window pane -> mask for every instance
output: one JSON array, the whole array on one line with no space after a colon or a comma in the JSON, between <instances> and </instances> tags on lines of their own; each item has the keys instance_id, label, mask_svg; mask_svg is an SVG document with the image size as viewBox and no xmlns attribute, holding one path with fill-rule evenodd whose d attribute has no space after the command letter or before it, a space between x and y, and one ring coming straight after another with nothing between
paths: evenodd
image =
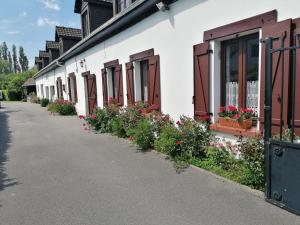
<instances>
[{"instance_id":1,"label":"window pane","mask_svg":"<svg viewBox=\"0 0 300 225\"><path fill-rule=\"evenodd\" d=\"M148 61L142 61L141 64L141 79L142 95L142 100L144 101L148 101Z\"/></svg>"},{"instance_id":2,"label":"window pane","mask_svg":"<svg viewBox=\"0 0 300 225\"><path fill-rule=\"evenodd\" d=\"M228 43L226 47L226 98L226 106L231 105L238 107L238 68L239 46L238 42L234 42L232 43Z\"/></svg>"},{"instance_id":3,"label":"window pane","mask_svg":"<svg viewBox=\"0 0 300 225\"><path fill-rule=\"evenodd\" d=\"M259 61L259 39L258 37L256 38L250 39L246 41L246 81L247 83L246 88L247 86L246 95L246 107L254 109L256 113L258 109L258 75L259 69L258 65Z\"/></svg>"},{"instance_id":4,"label":"window pane","mask_svg":"<svg viewBox=\"0 0 300 225\"><path fill-rule=\"evenodd\" d=\"M114 99L117 98L118 86L116 79L115 70L115 68L112 68L112 75L113 89L113 97Z\"/></svg>"}]
</instances>

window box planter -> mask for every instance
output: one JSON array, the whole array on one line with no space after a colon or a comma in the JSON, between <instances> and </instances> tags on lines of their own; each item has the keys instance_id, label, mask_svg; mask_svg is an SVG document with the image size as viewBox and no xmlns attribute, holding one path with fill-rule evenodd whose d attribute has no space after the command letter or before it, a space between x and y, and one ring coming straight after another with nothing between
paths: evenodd
<instances>
[{"instance_id":1,"label":"window box planter","mask_svg":"<svg viewBox=\"0 0 300 225\"><path fill-rule=\"evenodd\" d=\"M225 117L220 117L219 120L219 125L224 127L228 127L241 129L248 130L252 128L253 122L252 124L252 119L247 119L243 120L240 122L236 119L229 118Z\"/></svg>"}]
</instances>

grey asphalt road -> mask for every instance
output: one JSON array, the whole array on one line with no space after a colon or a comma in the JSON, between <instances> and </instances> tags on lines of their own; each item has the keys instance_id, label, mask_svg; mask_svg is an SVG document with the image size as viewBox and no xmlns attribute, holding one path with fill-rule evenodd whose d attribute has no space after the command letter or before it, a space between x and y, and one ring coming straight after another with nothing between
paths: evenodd
<instances>
[{"instance_id":1,"label":"grey asphalt road","mask_svg":"<svg viewBox=\"0 0 300 225\"><path fill-rule=\"evenodd\" d=\"M190 168L182 174L176 174L171 163L159 154L154 152L144 153L137 152L133 146L126 141L107 135L98 135L85 131L81 121L76 117L69 117L51 116L40 106L28 103L3 103L4 109L0 109L0 225L7 225L291 225L300 224L300 218L265 202L260 194L240 185L219 178L207 172L194 168Z\"/></svg>"}]
</instances>

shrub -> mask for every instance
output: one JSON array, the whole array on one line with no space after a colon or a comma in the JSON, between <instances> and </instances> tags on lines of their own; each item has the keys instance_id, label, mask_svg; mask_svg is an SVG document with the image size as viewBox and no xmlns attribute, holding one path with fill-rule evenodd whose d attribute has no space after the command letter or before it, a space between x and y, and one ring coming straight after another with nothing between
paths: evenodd
<instances>
[{"instance_id":1,"label":"shrub","mask_svg":"<svg viewBox=\"0 0 300 225\"><path fill-rule=\"evenodd\" d=\"M238 144L241 155L245 163L247 169L243 180L243 184L245 184L257 189L263 189L264 187L264 142L262 138L263 137L257 137L253 138L249 138L245 139L241 138L240 139Z\"/></svg>"},{"instance_id":2,"label":"shrub","mask_svg":"<svg viewBox=\"0 0 300 225\"><path fill-rule=\"evenodd\" d=\"M9 100L12 101L20 101L22 98L22 92L15 90L8 90L7 95Z\"/></svg>"},{"instance_id":3,"label":"shrub","mask_svg":"<svg viewBox=\"0 0 300 225\"><path fill-rule=\"evenodd\" d=\"M182 147L189 155L197 157L203 157L205 152L205 148L208 146L210 139L210 132L208 128L208 124L207 123L195 121L194 119L185 116L181 116L179 121L177 122L178 128L182 135Z\"/></svg>"},{"instance_id":4,"label":"shrub","mask_svg":"<svg viewBox=\"0 0 300 225\"><path fill-rule=\"evenodd\" d=\"M139 106L133 105L134 106L129 106L125 108L121 109L119 117L123 126L123 127L127 134L127 136L130 136L127 132L133 128L138 124L138 122L144 118L142 114L141 113Z\"/></svg>"},{"instance_id":5,"label":"shrub","mask_svg":"<svg viewBox=\"0 0 300 225\"><path fill-rule=\"evenodd\" d=\"M45 99L41 99L40 104L42 107L47 107L49 103L49 99L43 98Z\"/></svg>"},{"instance_id":6,"label":"shrub","mask_svg":"<svg viewBox=\"0 0 300 225\"><path fill-rule=\"evenodd\" d=\"M206 157L210 160L213 165L218 166L225 170L228 170L232 168L234 164L234 160L230 154L226 149L225 147L217 147L209 146L208 148L207 146L205 153L206 153Z\"/></svg>"},{"instance_id":7,"label":"shrub","mask_svg":"<svg viewBox=\"0 0 300 225\"><path fill-rule=\"evenodd\" d=\"M60 115L76 115L76 109L73 103L65 100L56 100L55 102L48 105L48 110L53 113L58 113Z\"/></svg>"},{"instance_id":8,"label":"shrub","mask_svg":"<svg viewBox=\"0 0 300 225\"><path fill-rule=\"evenodd\" d=\"M176 128L176 127L170 125L165 127L164 127L161 132L161 134L158 140L155 141L154 145L156 150L163 153L170 155L173 158L179 157L183 157L184 156L184 152L182 150L182 145L181 147L182 141L181 142L182 137L181 132L180 134Z\"/></svg>"},{"instance_id":9,"label":"shrub","mask_svg":"<svg viewBox=\"0 0 300 225\"><path fill-rule=\"evenodd\" d=\"M117 118L113 119L112 124L112 133L117 136L121 138L123 138L127 137L127 135L121 120L119 117L115 117Z\"/></svg>"},{"instance_id":10,"label":"shrub","mask_svg":"<svg viewBox=\"0 0 300 225\"><path fill-rule=\"evenodd\" d=\"M115 105L110 105L102 109L100 108L98 108L94 114L86 118L85 119L93 129L93 130L98 131L101 133L112 133L113 130L112 129L113 122L117 117L119 114L119 108Z\"/></svg>"},{"instance_id":11,"label":"shrub","mask_svg":"<svg viewBox=\"0 0 300 225\"><path fill-rule=\"evenodd\" d=\"M35 93L31 93L30 96L30 102L33 103L37 104L41 101L40 100Z\"/></svg>"},{"instance_id":12,"label":"shrub","mask_svg":"<svg viewBox=\"0 0 300 225\"><path fill-rule=\"evenodd\" d=\"M156 137L159 137L163 129L168 126L173 125L174 127L174 122L171 120L169 115L164 115L160 113L153 113L151 117L151 121L153 125L154 133Z\"/></svg>"},{"instance_id":13,"label":"shrub","mask_svg":"<svg viewBox=\"0 0 300 225\"><path fill-rule=\"evenodd\" d=\"M128 134L133 137L133 141L138 145L141 150L147 150L153 147L154 142L154 138L153 127L149 120L145 119L141 119L136 126L130 130L129 130Z\"/></svg>"}]
</instances>

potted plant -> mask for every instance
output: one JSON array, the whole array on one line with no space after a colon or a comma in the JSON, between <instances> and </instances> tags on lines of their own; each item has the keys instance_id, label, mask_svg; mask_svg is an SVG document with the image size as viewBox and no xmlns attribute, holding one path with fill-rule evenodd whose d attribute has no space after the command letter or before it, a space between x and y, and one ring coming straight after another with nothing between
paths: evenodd
<instances>
[{"instance_id":1,"label":"potted plant","mask_svg":"<svg viewBox=\"0 0 300 225\"><path fill-rule=\"evenodd\" d=\"M252 120L254 113L253 109L246 108L242 109L239 109L234 106L231 105L226 108L227 107L220 107L219 118L219 125L222 126L236 128L248 130L252 127Z\"/></svg>"}]
</instances>

